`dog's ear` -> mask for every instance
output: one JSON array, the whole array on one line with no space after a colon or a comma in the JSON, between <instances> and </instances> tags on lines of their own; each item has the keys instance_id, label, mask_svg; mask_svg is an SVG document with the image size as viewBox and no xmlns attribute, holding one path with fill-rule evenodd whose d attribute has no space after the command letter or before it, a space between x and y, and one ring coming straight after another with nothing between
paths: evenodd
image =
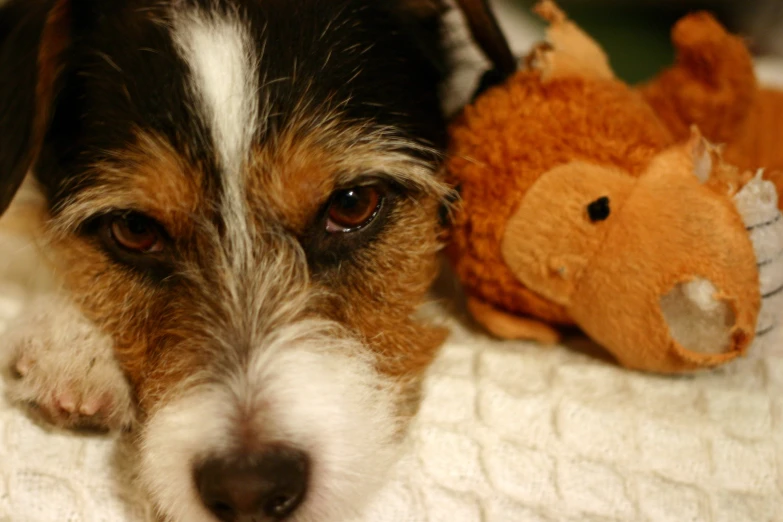
<instances>
[{"instance_id":1,"label":"dog's ear","mask_svg":"<svg viewBox=\"0 0 783 522\"><path fill-rule=\"evenodd\" d=\"M488 0L457 0L457 3L464 15L474 39L493 65L492 75L502 81L514 73L517 69L517 61L495 16Z\"/></svg>"},{"instance_id":2,"label":"dog's ear","mask_svg":"<svg viewBox=\"0 0 783 522\"><path fill-rule=\"evenodd\" d=\"M440 15L444 12L446 8L442 0L401 0L402 6L409 12L421 18L428 18Z\"/></svg>"},{"instance_id":3,"label":"dog's ear","mask_svg":"<svg viewBox=\"0 0 783 522\"><path fill-rule=\"evenodd\" d=\"M0 2L0 215L4 213L39 153L49 121L53 101L56 94L56 83L63 67L64 56L70 44L70 0L11 0L4 3Z\"/></svg>"}]
</instances>

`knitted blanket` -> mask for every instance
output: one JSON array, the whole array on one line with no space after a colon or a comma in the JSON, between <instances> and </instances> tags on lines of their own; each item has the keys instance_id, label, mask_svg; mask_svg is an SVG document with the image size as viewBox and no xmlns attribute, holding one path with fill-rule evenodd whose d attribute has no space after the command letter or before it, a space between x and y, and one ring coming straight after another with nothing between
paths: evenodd
<instances>
[{"instance_id":1,"label":"knitted blanket","mask_svg":"<svg viewBox=\"0 0 783 522\"><path fill-rule=\"evenodd\" d=\"M588 343L576 338L566 346L546 348L521 342L498 342L471 330L455 317L446 317L453 333L425 383L425 398L407 442L407 455L395 468L392 480L372 501L365 516L353 522L385 522L668 521L753 522L783 520L783 345L761 346L748 357L714 373L671 379L626 371L594 355ZM0 398L0 522L141 522L149 520L146 506L123 481L113 439L47 431ZM7 285L0 287L0 323L18 311L21 289Z\"/></svg>"},{"instance_id":2,"label":"knitted blanket","mask_svg":"<svg viewBox=\"0 0 783 522\"><path fill-rule=\"evenodd\" d=\"M522 342L499 342L471 329L460 317L443 308L438 311L453 333L425 382L425 399L408 438L406 455L396 467L391 480L370 503L364 516L352 522L696 521L713 522L753 522L783 520L783 344L760 345L749 356L715 372L673 379L630 372L596 356L594 347L578 338L548 349ZM150 519L147 505L127 486L113 438L55 432L35 423L4 399L0 380L0 522L142 522ZM19 310L28 294L17 273L0 283L0 332ZM762 77L770 81L782 76L783 67L762 67ZM529 39L520 37L516 44L523 49Z\"/></svg>"}]
</instances>

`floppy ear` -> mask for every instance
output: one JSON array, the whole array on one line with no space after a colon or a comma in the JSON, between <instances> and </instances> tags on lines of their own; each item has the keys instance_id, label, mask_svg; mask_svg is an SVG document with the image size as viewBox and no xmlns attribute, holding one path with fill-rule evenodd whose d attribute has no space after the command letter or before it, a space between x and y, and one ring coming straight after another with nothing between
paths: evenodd
<instances>
[{"instance_id":1,"label":"floppy ear","mask_svg":"<svg viewBox=\"0 0 783 522\"><path fill-rule=\"evenodd\" d=\"M4 213L38 154L48 125L55 91L55 82L62 68L63 56L70 42L69 28L70 24L69 0L11 0L0 7L0 216Z\"/></svg>"},{"instance_id":2,"label":"floppy ear","mask_svg":"<svg viewBox=\"0 0 783 522\"><path fill-rule=\"evenodd\" d=\"M517 69L517 61L499 25L488 0L456 0L465 17L474 39L494 67L491 75L496 78L498 83L512 75Z\"/></svg>"},{"instance_id":3,"label":"floppy ear","mask_svg":"<svg viewBox=\"0 0 783 522\"><path fill-rule=\"evenodd\" d=\"M441 15L445 8L443 0L402 0L401 4L407 11L420 18L430 18Z\"/></svg>"}]
</instances>

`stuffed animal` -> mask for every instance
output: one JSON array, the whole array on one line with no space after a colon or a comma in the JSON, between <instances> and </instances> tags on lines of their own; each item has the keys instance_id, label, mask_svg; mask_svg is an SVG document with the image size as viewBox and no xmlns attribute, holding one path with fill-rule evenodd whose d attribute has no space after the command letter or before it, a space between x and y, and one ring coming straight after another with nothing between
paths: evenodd
<instances>
[{"instance_id":1,"label":"stuffed animal","mask_svg":"<svg viewBox=\"0 0 783 522\"><path fill-rule=\"evenodd\" d=\"M766 134L754 125L770 125L759 106L768 96L757 89L749 56L740 41L730 36L707 14L694 14L681 21L674 33L681 61L655 81L636 91L615 78L604 52L549 0L535 8L550 23L547 42L535 48L520 71L508 66L508 48L492 23L476 38L497 67L492 75L506 80L484 91L452 121L448 176L461 192L461 207L454 217L447 252L468 296L468 308L478 322L499 337L532 339L547 343L558 341L560 326L575 325L609 351L625 367L653 372L678 373L721 365L745 353L756 337L770 335L777 326L783 302L783 227L775 186L754 170L775 153L758 145ZM735 159L742 169L723 161L723 148L711 145L701 134L728 142L724 154ZM491 19L485 2L462 0L477 9ZM740 80L730 78L737 63ZM725 54L734 66L720 62ZM778 93L768 95L778 103Z\"/></svg>"}]
</instances>

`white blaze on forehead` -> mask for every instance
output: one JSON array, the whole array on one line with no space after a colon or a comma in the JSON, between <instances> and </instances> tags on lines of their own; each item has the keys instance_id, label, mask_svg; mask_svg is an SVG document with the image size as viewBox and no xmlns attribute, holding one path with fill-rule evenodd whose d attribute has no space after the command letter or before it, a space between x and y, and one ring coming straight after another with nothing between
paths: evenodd
<instances>
[{"instance_id":1,"label":"white blaze on forehead","mask_svg":"<svg viewBox=\"0 0 783 522\"><path fill-rule=\"evenodd\" d=\"M249 26L237 16L224 13L192 11L187 13L175 14L175 38L191 71L194 90L203 105L203 110L211 129L222 166L229 174L238 175L248 157L253 136L257 129L258 64Z\"/></svg>"},{"instance_id":2,"label":"white blaze on forehead","mask_svg":"<svg viewBox=\"0 0 783 522\"><path fill-rule=\"evenodd\" d=\"M247 240L247 213L245 205L245 166L250 156L252 141L258 130L258 59L248 22L243 21L238 13L222 12L206 12L193 8L184 12L174 12L174 39L191 71L192 87L199 103L202 116L209 125L218 159L220 163L224 194L224 211L227 223L232 230L235 246L241 248Z\"/></svg>"}]
</instances>

